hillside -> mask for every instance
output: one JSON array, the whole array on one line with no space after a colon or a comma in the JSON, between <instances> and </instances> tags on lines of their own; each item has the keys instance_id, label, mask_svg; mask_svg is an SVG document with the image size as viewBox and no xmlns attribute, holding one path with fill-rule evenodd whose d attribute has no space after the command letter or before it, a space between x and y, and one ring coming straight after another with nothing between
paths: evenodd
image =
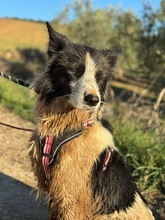
<instances>
[{"instance_id":1,"label":"hillside","mask_svg":"<svg viewBox=\"0 0 165 220\"><path fill-rule=\"evenodd\" d=\"M17 48L37 48L43 51L45 51L47 44L47 40L48 38L45 24L31 21L20 20L14 19L0 19L0 53L1 53L8 50L14 50Z\"/></svg>"},{"instance_id":2,"label":"hillside","mask_svg":"<svg viewBox=\"0 0 165 220\"><path fill-rule=\"evenodd\" d=\"M0 39L0 56L3 52L8 51L12 51L17 49L34 48L38 49L45 52L47 48L48 36L46 26L44 22L40 22L16 19L0 18L0 34L1 32ZM60 24L62 25L57 25L55 28L57 31L67 35L68 31L68 27L65 25Z\"/></svg>"}]
</instances>

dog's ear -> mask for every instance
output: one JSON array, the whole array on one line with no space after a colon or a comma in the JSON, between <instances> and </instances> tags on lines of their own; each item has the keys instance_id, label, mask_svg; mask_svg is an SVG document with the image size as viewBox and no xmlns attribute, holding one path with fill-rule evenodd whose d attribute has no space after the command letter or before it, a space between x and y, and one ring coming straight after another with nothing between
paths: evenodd
<instances>
[{"instance_id":1,"label":"dog's ear","mask_svg":"<svg viewBox=\"0 0 165 220\"><path fill-rule=\"evenodd\" d=\"M102 50L103 54L108 58L109 63L112 69L115 65L117 60L117 59L124 51L124 49L122 48L118 48L120 49L108 50Z\"/></svg>"},{"instance_id":2,"label":"dog's ear","mask_svg":"<svg viewBox=\"0 0 165 220\"><path fill-rule=\"evenodd\" d=\"M31 84L29 88L34 90L34 92L35 92L39 95L41 95L39 96L45 95L49 93L53 90L52 87L51 80L50 82L49 78L44 74L34 80Z\"/></svg>"},{"instance_id":3,"label":"dog's ear","mask_svg":"<svg viewBox=\"0 0 165 220\"><path fill-rule=\"evenodd\" d=\"M47 21L46 23L49 35L49 41L48 48L48 52L47 52L50 58L54 53L55 53L59 51L64 49L67 45L71 43L71 41L65 36L55 31Z\"/></svg>"}]
</instances>

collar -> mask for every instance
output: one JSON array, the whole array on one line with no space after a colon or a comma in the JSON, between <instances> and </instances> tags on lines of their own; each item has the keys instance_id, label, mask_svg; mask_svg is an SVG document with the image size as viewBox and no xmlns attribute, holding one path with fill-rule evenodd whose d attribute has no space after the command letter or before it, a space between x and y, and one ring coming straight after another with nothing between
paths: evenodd
<instances>
[{"instance_id":1,"label":"collar","mask_svg":"<svg viewBox=\"0 0 165 220\"><path fill-rule=\"evenodd\" d=\"M57 138L54 137L56 136L50 135L49 135L45 138L40 140L39 148L42 159L42 163L45 175L45 184L47 185L49 184L50 176L50 165L52 165L56 158L58 154L64 145L70 141L78 137L90 126L94 123L94 119L91 118L85 123L81 125L78 129L74 129L70 131L68 131L66 130L61 137Z\"/></svg>"}]
</instances>

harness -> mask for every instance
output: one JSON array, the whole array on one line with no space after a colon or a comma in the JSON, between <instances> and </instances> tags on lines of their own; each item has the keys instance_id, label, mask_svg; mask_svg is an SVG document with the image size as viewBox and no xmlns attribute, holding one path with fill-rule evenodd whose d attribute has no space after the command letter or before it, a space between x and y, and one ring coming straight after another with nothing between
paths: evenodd
<instances>
[{"instance_id":1,"label":"harness","mask_svg":"<svg viewBox=\"0 0 165 220\"><path fill-rule=\"evenodd\" d=\"M89 119L86 123L82 124L78 129L74 129L70 131L65 130L63 134L61 137L55 138L56 137L52 135L48 135L46 138L42 139L39 140L39 148L42 159L42 163L45 175L45 184L48 185L49 185L50 177L50 164L51 166L54 162L58 154L64 145L70 141L80 136L85 130L86 129L93 124L94 120L93 119Z\"/></svg>"}]
</instances>

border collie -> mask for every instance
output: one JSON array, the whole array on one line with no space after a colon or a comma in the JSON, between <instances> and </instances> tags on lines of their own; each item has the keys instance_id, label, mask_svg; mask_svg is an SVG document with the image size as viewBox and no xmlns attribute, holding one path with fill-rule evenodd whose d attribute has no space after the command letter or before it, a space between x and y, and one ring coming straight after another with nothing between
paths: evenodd
<instances>
[{"instance_id":1,"label":"border collie","mask_svg":"<svg viewBox=\"0 0 165 220\"><path fill-rule=\"evenodd\" d=\"M111 78L118 56L122 53L122 49L113 50L103 49L99 50L88 46L73 43L65 36L57 32L47 23L49 36L48 55L48 61L45 73L35 80L32 86L38 95L35 111L37 120L36 129L31 138L29 154L37 181L39 190L46 192L49 206L49 220L137 220L150 220L154 218L150 210L146 205L135 183L134 183L122 156L117 149L114 144L111 127L107 121L101 119L102 109L107 83Z\"/></svg>"}]
</instances>

